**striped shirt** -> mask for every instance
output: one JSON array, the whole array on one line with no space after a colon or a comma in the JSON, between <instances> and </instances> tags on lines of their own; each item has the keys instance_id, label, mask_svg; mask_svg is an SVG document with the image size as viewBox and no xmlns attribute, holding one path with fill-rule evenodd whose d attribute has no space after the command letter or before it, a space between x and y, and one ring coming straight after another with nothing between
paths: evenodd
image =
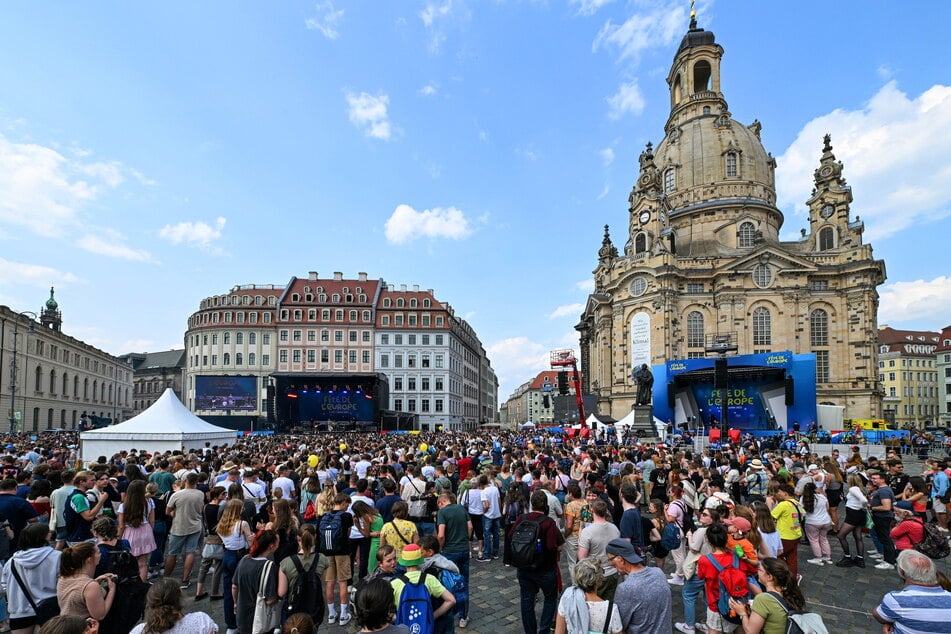
<instances>
[{"instance_id":1,"label":"striped shirt","mask_svg":"<svg viewBox=\"0 0 951 634\"><path fill-rule=\"evenodd\" d=\"M951 594L939 586L933 587L909 585L901 590L886 593L876 612L885 620L894 624L894 634L951 634Z\"/></svg>"}]
</instances>

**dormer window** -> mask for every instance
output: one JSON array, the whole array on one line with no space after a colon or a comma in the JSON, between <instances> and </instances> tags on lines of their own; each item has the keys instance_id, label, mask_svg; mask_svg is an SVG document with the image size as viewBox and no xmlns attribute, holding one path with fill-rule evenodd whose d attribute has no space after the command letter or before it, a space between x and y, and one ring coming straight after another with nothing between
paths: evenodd
<instances>
[{"instance_id":1,"label":"dormer window","mask_svg":"<svg viewBox=\"0 0 951 634\"><path fill-rule=\"evenodd\" d=\"M834 242L834 231L832 227L823 227L819 233L819 251L824 251L833 249L835 245Z\"/></svg>"},{"instance_id":2,"label":"dormer window","mask_svg":"<svg viewBox=\"0 0 951 634\"><path fill-rule=\"evenodd\" d=\"M734 178L738 176L737 161L737 152L726 152L726 178Z\"/></svg>"},{"instance_id":3,"label":"dormer window","mask_svg":"<svg viewBox=\"0 0 951 634\"><path fill-rule=\"evenodd\" d=\"M739 248L748 248L754 246L755 234L756 234L755 225L751 222L745 222L740 225L738 232L738 241L737 243Z\"/></svg>"},{"instance_id":4,"label":"dormer window","mask_svg":"<svg viewBox=\"0 0 951 634\"><path fill-rule=\"evenodd\" d=\"M672 166L664 172L664 192L667 193L674 191L676 185L675 174L675 170Z\"/></svg>"}]
</instances>

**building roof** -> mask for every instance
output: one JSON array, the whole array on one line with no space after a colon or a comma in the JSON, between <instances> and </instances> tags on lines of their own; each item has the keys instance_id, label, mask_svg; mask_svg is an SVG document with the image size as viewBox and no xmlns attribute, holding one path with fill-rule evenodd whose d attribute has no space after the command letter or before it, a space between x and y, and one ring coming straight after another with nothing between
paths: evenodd
<instances>
[{"instance_id":1,"label":"building roof","mask_svg":"<svg viewBox=\"0 0 951 634\"><path fill-rule=\"evenodd\" d=\"M933 356L940 341L939 333L931 331L900 330L891 328L886 325L879 326L878 337L879 353L897 352L903 355L916 356Z\"/></svg>"},{"instance_id":2,"label":"building roof","mask_svg":"<svg viewBox=\"0 0 951 634\"><path fill-rule=\"evenodd\" d=\"M129 359L134 371L163 368L173 368L184 367L185 357L185 349L174 349L172 350L159 352L133 353L122 355L121 358L125 359Z\"/></svg>"},{"instance_id":3,"label":"building roof","mask_svg":"<svg viewBox=\"0 0 951 634\"><path fill-rule=\"evenodd\" d=\"M546 382L551 384L553 388L557 389L557 377L559 370L552 369L539 372L533 380L527 390L541 390ZM579 381L581 378L581 370L578 371ZM569 387L573 387L570 381L570 375L569 378Z\"/></svg>"}]
</instances>

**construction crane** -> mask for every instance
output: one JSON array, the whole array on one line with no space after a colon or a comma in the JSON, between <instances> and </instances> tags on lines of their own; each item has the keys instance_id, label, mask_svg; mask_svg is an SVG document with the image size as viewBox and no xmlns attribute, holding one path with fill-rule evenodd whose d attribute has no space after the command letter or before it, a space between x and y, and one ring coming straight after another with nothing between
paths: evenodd
<instances>
[{"instance_id":1,"label":"construction crane","mask_svg":"<svg viewBox=\"0 0 951 634\"><path fill-rule=\"evenodd\" d=\"M553 368L571 368L571 373L570 380L574 388L581 427L582 430L587 430L587 425L582 394L580 377L577 367L577 360L572 349L561 349L550 352L550 363Z\"/></svg>"}]
</instances>

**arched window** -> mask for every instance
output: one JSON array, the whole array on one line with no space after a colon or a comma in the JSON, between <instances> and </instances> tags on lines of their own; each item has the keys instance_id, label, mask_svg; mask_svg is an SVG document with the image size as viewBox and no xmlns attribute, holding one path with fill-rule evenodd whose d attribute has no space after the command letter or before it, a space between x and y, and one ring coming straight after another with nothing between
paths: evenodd
<instances>
[{"instance_id":1,"label":"arched window","mask_svg":"<svg viewBox=\"0 0 951 634\"><path fill-rule=\"evenodd\" d=\"M92 399L94 402L97 400L98 392L98 381L94 380L93 382L92 393Z\"/></svg>"},{"instance_id":2,"label":"arched window","mask_svg":"<svg viewBox=\"0 0 951 634\"><path fill-rule=\"evenodd\" d=\"M726 177L738 177L737 162L737 152L726 152Z\"/></svg>"},{"instance_id":3,"label":"arched window","mask_svg":"<svg viewBox=\"0 0 951 634\"><path fill-rule=\"evenodd\" d=\"M680 102L682 98L682 88L681 79L679 75L674 79L673 90L673 99L675 105Z\"/></svg>"},{"instance_id":4,"label":"arched window","mask_svg":"<svg viewBox=\"0 0 951 634\"><path fill-rule=\"evenodd\" d=\"M243 360L242 353L239 352L235 354L235 364L237 365L241 365L243 364Z\"/></svg>"},{"instance_id":5,"label":"arched window","mask_svg":"<svg viewBox=\"0 0 951 634\"><path fill-rule=\"evenodd\" d=\"M742 222L738 231L738 248L745 248L754 246L755 235L756 231L755 226L752 222Z\"/></svg>"},{"instance_id":6,"label":"arched window","mask_svg":"<svg viewBox=\"0 0 951 634\"><path fill-rule=\"evenodd\" d=\"M56 386L56 374L55 369L50 370L49 379L49 394L55 394Z\"/></svg>"},{"instance_id":7,"label":"arched window","mask_svg":"<svg viewBox=\"0 0 951 634\"><path fill-rule=\"evenodd\" d=\"M834 248L834 229L831 227L823 227L819 233L819 250L822 251L829 250Z\"/></svg>"},{"instance_id":8,"label":"arched window","mask_svg":"<svg viewBox=\"0 0 951 634\"><path fill-rule=\"evenodd\" d=\"M230 353L225 352L223 356L223 364L226 365L230 365Z\"/></svg>"},{"instance_id":9,"label":"arched window","mask_svg":"<svg viewBox=\"0 0 951 634\"><path fill-rule=\"evenodd\" d=\"M696 93L710 90L711 66L709 62L705 60L700 60L693 66L694 86L694 93Z\"/></svg>"},{"instance_id":10,"label":"arched window","mask_svg":"<svg viewBox=\"0 0 951 634\"><path fill-rule=\"evenodd\" d=\"M43 371L41 366L37 366L35 370L35 380L34 389L37 393L42 391L42 387Z\"/></svg>"},{"instance_id":11,"label":"arched window","mask_svg":"<svg viewBox=\"0 0 951 634\"><path fill-rule=\"evenodd\" d=\"M769 310L764 307L758 307L752 312L753 324L753 346L767 346L771 345L771 315Z\"/></svg>"},{"instance_id":12,"label":"arched window","mask_svg":"<svg viewBox=\"0 0 951 634\"><path fill-rule=\"evenodd\" d=\"M113 385L109 384L108 397L108 401L106 402L113 402Z\"/></svg>"},{"instance_id":13,"label":"arched window","mask_svg":"<svg viewBox=\"0 0 951 634\"><path fill-rule=\"evenodd\" d=\"M78 376L74 376L73 381L73 397L75 398L79 396L79 378Z\"/></svg>"},{"instance_id":14,"label":"arched window","mask_svg":"<svg viewBox=\"0 0 951 634\"><path fill-rule=\"evenodd\" d=\"M698 311L693 311L687 315L687 347L704 347L704 319L702 314Z\"/></svg>"},{"instance_id":15,"label":"arched window","mask_svg":"<svg viewBox=\"0 0 951 634\"><path fill-rule=\"evenodd\" d=\"M256 357L255 353L251 352L253 353L248 353L248 364L253 366L256 362Z\"/></svg>"},{"instance_id":16,"label":"arched window","mask_svg":"<svg viewBox=\"0 0 951 634\"><path fill-rule=\"evenodd\" d=\"M54 416L54 412L53 408L48 408L47 417L47 429L52 429L53 427Z\"/></svg>"},{"instance_id":17,"label":"arched window","mask_svg":"<svg viewBox=\"0 0 951 634\"><path fill-rule=\"evenodd\" d=\"M816 309L810 312L810 343L816 356L816 381L822 383L829 382L830 373L829 350L824 348L829 345L828 324L829 324L828 313L822 309Z\"/></svg>"},{"instance_id":18,"label":"arched window","mask_svg":"<svg viewBox=\"0 0 951 634\"><path fill-rule=\"evenodd\" d=\"M635 237L634 250L635 254L640 253L645 253L647 250L647 239L646 234L640 233Z\"/></svg>"},{"instance_id":19,"label":"arched window","mask_svg":"<svg viewBox=\"0 0 951 634\"><path fill-rule=\"evenodd\" d=\"M667 193L671 192L675 189L676 181L676 177L675 170L672 166L664 172L664 192Z\"/></svg>"},{"instance_id":20,"label":"arched window","mask_svg":"<svg viewBox=\"0 0 951 634\"><path fill-rule=\"evenodd\" d=\"M68 375L65 371L62 376L62 393L63 397L68 396Z\"/></svg>"},{"instance_id":21,"label":"arched window","mask_svg":"<svg viewBox=\"0 0 951 634\"><path fill-rule=\"evenodd\" d=\"M106 386L105 382L103 382L100 387L100 402L106 402L106 397L105 399L106 391Z\"/></svg>"}]
</instances>

